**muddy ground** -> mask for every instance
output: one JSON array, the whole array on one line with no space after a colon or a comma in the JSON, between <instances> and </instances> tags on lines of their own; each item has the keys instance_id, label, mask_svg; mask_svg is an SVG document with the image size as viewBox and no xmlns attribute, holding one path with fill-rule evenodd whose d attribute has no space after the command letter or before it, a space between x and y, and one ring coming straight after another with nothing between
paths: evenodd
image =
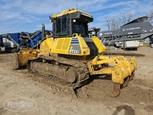
<instances>
[{"instance_id":1,"label":"muddy ground","mask_svg":"<svg viewBox=\"0 0 153 115\"><path fill-rule=\"evenodd\" d=\"M153 115L153 49L146 47L141 47L136 51L126 51L118 50L110 51L114 56L119 54L124 55L128 58L131 56L136 56L137 62L137 69L135 73L135 79L129 83L128 87L122 89L119 97L115 98L110 98L110 93L112 89L112 81L110 80L101 78L101 79L96 78L91 80L91 82L78 90L78 99L71 90L69 90L62 88L55 87L54 84L50 85L45 81L38 77L35 79L34 75L28 73L26 69L24 70L12 70L15 60L13 54L0 54L0 115ZM32 100L37 105L33 109L28 111L24 111L20 110L15 112L10 110L5 107L6 100L13 99L11 98L19 99L23 99L21 98Z\"/></svg>"}]
</instances>

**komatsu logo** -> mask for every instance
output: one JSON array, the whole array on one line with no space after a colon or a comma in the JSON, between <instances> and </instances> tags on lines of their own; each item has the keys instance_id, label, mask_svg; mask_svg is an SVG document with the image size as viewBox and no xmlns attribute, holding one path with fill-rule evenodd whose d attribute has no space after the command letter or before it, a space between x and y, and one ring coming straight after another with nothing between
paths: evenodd
<instances>
[{"instance_id":1,"label":"komatsu logo","mask_svg":"<svg viewBox=\"0 0 153 115\"><path fill-rule=\"evenodd\" d=\"M80 54L80 47L78 46L70 46L69 53L74 54Z\"/></svg>"},{"instance_id":2,"label":"komatsu logo","mask_svg":"<svg viewBox=\"0 0 153 115\"><path fill-rule=\"evenodd\" d=\"M71 53L78 54L79 52L79 50L71 49L70 48L69 53Z\"/></svg>"}]
</instances>

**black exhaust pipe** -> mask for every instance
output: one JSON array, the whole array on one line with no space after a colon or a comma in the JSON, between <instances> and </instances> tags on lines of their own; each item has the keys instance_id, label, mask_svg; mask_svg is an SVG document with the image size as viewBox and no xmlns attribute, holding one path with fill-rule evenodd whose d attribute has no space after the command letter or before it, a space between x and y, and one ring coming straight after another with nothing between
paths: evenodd
<instances>
[{"instance_id":1,"label":"black exhaust pipe","mask_svg":"<svg viewBox=\"0 0 153 115\"><path fill-rule=\"evenodd\" d=\"M42 22L42 38L46 37L45 36L45 26Z\"/></svg>"}]
</instances>

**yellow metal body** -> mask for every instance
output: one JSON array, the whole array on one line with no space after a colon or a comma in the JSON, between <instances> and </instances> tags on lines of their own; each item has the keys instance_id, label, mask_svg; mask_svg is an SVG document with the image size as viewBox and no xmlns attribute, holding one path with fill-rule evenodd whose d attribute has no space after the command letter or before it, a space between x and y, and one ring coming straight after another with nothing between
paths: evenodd
<instances>
[{"instance_id":1,"label":"yellow metal body","mask_svg":"<svg viewBox=\"0 0 153 115\"><path fill-rule=\"evenodd\" d=\"M73 58L73 56L80 57L86 57L90 55L90 49L82 36L75 33L73 33L71 37L64 37L56 38L46 35L46 39L41 42L40 44L40 48L36 50L35 49L31 50L22 50L18 53L17 58L19 59L17 59L19 67L25 65L28 60L29 59L38 57L42 55L45 56L53 55L57 55L58 56L60 54L69 56ZM106 57L101 54L105 51L106 51L106 47L103 46L101 41L96 36L93 36L88 38L88 39L92 39L92 41L95 45L98 50L98 55L93 58L95 59L87 60L86 60L90 75L96 75L107 74L111 74L112 76L112 81L119 84L123 84L125 78L131 76L134 71L135 71L136 67L136 59L133 57L129 60L122 56L112 57L113 58ZM65 10L60 14L56 15L55 13L52 17L52 18L56 18L63 15L69 14L75 12L77 12L77 10L73 10L69 11L70 10ZM90 16L93 17L89 14L84 12L83 11L84 15Z\"/></svg>"},{"instance_id":2,"label":"yellow metal body","mask_svg":"<svg viewBox=\"0 0 153 115\"><path fill-rule=\"evenodd\" d=\"M97 75L108 74L112 74L112 81L116 83L123 84L125 78L129 76L135 71L136 67L136 61L135 57L133 57L129 60L123 56L119 56L110 58L105 56L101 55L102 52L106 51L106 47L103 47L102 43L101 42L97 37L94 36L90 39L92 39L98 49L99 55L94 58L94 59L86 61L91 75ZM55 55L62 54L71 56L75 56L74 55L82 57L87 56L90 54L90 50L89 48L82 37L78 35L74 38L77 38L79 43L80 51L81 51L80 53L70 52L71 48L71 47L74 48L71 46L71 42L73 38L73 37L61 38L55 38L47 36L46 35L46 39L40 44L40 49L36 51L29 51L23 50L19 53L22 55L29 54L26 56L24 56L25 58L22 56L18 56L21 57L18 59L25 63L28 59L29 58L31 58L31 56L36 57L38 54L38 56L45 55ZM102 65L104 64L109 64L109 66L107 67L103 67ZM37 55L33 55L33 53L37 53ZM97 68L98 66L98 69L94 69Z\"/></svg>"},{"instance_id":3,"label":"yellow metal body","mask_svg":"<svg viewBox=\"0 0 153 115\"><path fill-rule=\"evenodd\" d=\"M45 40L40 44L39 55L44 55L61 54L69 55L82 56L88 56L90 54L90 50L85 41L83 37L82 37L77 34L76 33L75 37L71 37L59 38L54 38L47 35ZM106 51L106 47L103 47L102 43L101 42L97 37L94 36L92 37L91 38L95 44L98 49L98 53L100 53ZM72 43L74 38L76 39L77 43L73 44ZM73 48L76 47L76 49Z\"/></svg>"},{"instance_id":4,"label":"yellow metal body","mask_svg":"<svg viewBox=\"0 0 153 115\"><path fill-rule=\"evenodd\" d=\"M63 11L59 14L53 14L52 18L55 18L60 17L64 15L71 14L76 12L80 12L84 15L89 16L87 17L91 17L93 16L89 14L80 10L72 9L70 10L65 10ZM51 20L50 20L51 22L53 21Z\"/></svg>"},{"instance_id":5,"label":"yellow metal body","mask_svg":"<svg viewBox=\"0 0 153 115\"><path fill-rule=\"evenodd\" d=\"M134 72L136 68L136 58L134 57L130 58L130 60L128 60L123 56L112 57L112 58L107 57L100 55L101 56L97 56L92 60L88 62L88 67L91 75L95 75L108 74L112 74L112 81L115 83L123 84L124 83L124 79L132 75L133 71ZM102 67L102 64L109 64L109 66L107 67ZM98 70L95 70L95 67L98 67Z\"/></svg>"},{"instance_id":6,"label":"yellow metal body","mask_svg":"<svg viewBox=\"0 0 153 115\"><path fill-rule=\"evenodd\" d=\"M14 68L15 69L22 68L20 67L25 67L27 63L28 60L31 59L38 57L38 53L37 49L24 49L20 50L16 55L15 53L16 60L16 64Z\"/></svg>"}]
</instances>

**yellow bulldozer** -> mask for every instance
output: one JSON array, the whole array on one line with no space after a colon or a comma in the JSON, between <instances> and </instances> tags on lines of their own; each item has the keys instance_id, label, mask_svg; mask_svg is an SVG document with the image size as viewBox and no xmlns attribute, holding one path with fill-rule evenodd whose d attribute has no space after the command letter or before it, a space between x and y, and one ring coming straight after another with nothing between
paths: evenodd
<instances>
[{"instance_id":1,"label":"yellow bulldozer","mask_svg":"<svg viewBox=\"0 0 153 115\"><path fill-rule=\"evenodd\" d=\"M45 33L45 27L42 23L42 31L44 39L39 43L37 49L23 49L19 51L16 55L16 69L26 66L29 72L43 76L48 78L57 83L68 86L74 89L78 88L88 83L88 79L95 76L106 75L110 75L114 85L113 86L112 97L117 97L120 93L121 85L127 86L128 82L133 79L134 75L134 71L136 70L136 61L135 57L130 58L129 60L123 56L109 57L102 55L106 50L106 48L99 39L95 36L89 36L88 29L88 24L93 21L93 16L85 12L78 10L72 8L72 9L62 11L60 14L54 14L49 18L52 23L52 29L53 33L50 35Z\"/></svg>"}]
</instances>

